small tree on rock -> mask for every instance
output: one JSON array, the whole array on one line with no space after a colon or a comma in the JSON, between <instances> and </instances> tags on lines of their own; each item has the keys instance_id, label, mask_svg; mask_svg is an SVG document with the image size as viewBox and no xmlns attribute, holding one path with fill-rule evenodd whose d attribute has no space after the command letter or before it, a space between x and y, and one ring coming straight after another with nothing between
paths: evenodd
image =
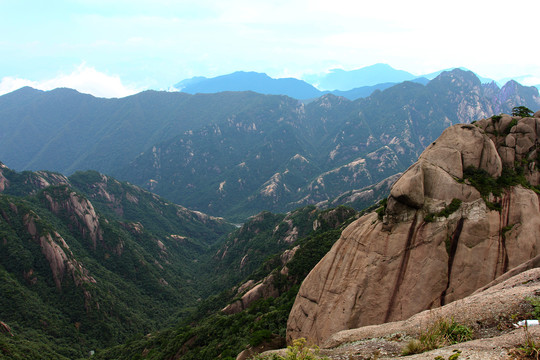
<instances>
[{"instance_id":1,"label":"small tree on rock","mask_svg":"<svg viewBox=\"0 0 540 360\"><path fill-rule=\"evenodd\" d=\"M528 108L524 106L517 106L512 108L512 116L527 117L529 117L533 115L533 111Z\"/></svg>"}]
</instances>

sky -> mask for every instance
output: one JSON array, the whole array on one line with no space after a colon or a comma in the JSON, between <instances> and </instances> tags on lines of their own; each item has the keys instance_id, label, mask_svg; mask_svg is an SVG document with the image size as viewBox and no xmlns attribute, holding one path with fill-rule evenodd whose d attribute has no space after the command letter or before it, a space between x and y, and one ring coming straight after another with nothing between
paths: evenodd
<instances>
[{"instance_id":1,"label":"sky","mask_svg":"<svg viewBox=\"0 0 540 360\"><path fill-rule=\"evenodd\" d=\"M146 89L167 90L180 81L195 76L213 77L241 70L263 72L273 77L297 77L322 73L337 68L352 70L379 63L420 75L455 67L465 67L484 77L495 79L518 77L524 85L540 85L540 53L537 16L540 12L540 0L491 1L457 0L440 2L431 0L379 0L375 1L317 0L193 0L0 0L0 95L26 85L45 90L67 86L100 97L123 97Z\"/></svg>"}]
</instances>

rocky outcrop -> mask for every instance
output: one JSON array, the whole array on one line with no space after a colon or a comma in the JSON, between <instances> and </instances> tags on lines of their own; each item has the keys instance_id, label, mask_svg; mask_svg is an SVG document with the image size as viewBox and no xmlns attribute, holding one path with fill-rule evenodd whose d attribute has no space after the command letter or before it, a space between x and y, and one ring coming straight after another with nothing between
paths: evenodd
<instances>
[{"instance_id":1,"label":"rocky outcrop","mask_svg":"<svg viewBox=\"0 0 540 360\"><path fill-rule=\"evenodd\" d=\"M360 328L340 331L334 334L324 342L323 347L333 348L343 344L363 339L389 336L398 333L411 336L418 336L431 323L439 319L453 319L458 323L470 327L478 333L493 327L498 327L500 331L513 327L514 323L528 315L532 308L529 299L536 296L540 290L540 269L535 268L505 279L498 278L497 284L477 292L467 297L441 307L421 312L403 320L385 324L373 325Z\"/></svg>"},{"instance_id":2,"label":"rocky outcrop","mask_svg":"<svg viewBox=\"0 0 540 360\"><path fill-rule=\"evenodd\" d=\"M399 359L402 351L410 340L417 337L437 321L453 319L457 323L467 326L473 330L475 340L445 347L421 354L408 357L406 359L419 359L432 360L441 357L448 360L458 349L461 353L460 359L503 359L518 358L509 356L517 349L525 344L525 329L515 329L514 324L518 321L529 317L533 307L528 299L537 296L540 290L540 269L532 269L501 281L496 285L442 307L417 314L406 320L342 331L335 334L322 344L321 354L333 359ZM540 326L526 329L536 340L540 334Z\"/></svg>"},{"instance_id":3,"label":"rocky outcrop","mask_svg":"<svg viewBox=\"0 0 540 360\"><path fill-rule=\"evenodd\" d=\"M530 299L540 295L540 269L534 268L509 276L512 271L499 278L491 285L467 297L438 308L420 312L404 320L340 331L332 335L321 344L321 354L331 359L400 359L402 351L410 340L417 337L437 321L452 319L459 324L467 326L473 330L475 340L448 346L418 355L408 356L407 359L416 359L431 360L441 356L446 359L455 354L456 349L461 351L460 359L509 359L514 349L524 345L525 339L524 329L515 329L514 324L520 320L529 318L533 308ZM540 326L527 329L535 340L540 336ZM283 353L283 349L262 354Z\"/></svg>"},{"instance_id":4,"label":"rocky outcrop","mask_svg":"<svg viewBox=\"0 0 540 360\"><path fill-rule=\"evenodd\" d=\"M530 184L537 185L537 163L536 148L540 118L513 118L504 116L480 121L474 125L456 125L445 130L442 135L423 152L417 163L410 167L393 186L382 218L374 213L363 216L344 230L340 239L303 282L289 318L287 329L288 340L303 336L316 343L320 343L337 331L405 319L421 311L438 307L467 296L509 270L537 256L540 248L540 203L538 195L532 189L519 185L508 187L498 197L493 194L485 195L485 189L479 190L463 177L467 169L480 169L487 178L509 175L503 171L505 167L515 173L521 171ZM500 211L494 210L492 204L498 204ZM513 166L518 161L519 170Z\"/></svg>"},{"instance_id":5,"label":"rocky outcrop","mask_svg":"<svg viewBox=\"0 0 540 360\"><path fill-rule=\"evenodd\" d=\"M25 184L23 192L27 192L27 194L34 194L38 191L52 185L68 184L69 182L65 176L57 173L45 171L29 172L18 174L7 167L7 166L0 162L0 193L4 192L5 190L9 188L11 181L9 181L16 177L15 182L21 184L21 182ZM16 191L20 194L21 190Z\"/></svg>"},{"instance_id":6,"label":"rocky outcrop","mask_svg":"<svg viewBox=\"0 0 540 360\"><path fill-rule=\"evenodd\" d=\"M89 239L92 243L92 247L95 251L98 242L103 242L103 232L100 226L98 217L91 202L86 199L82 196L73 191L68 186L55 189L51 189L44 195L47 202L47 206L53 213L58 214L62 211L66 213L69 218L71 223L81 232L83 236ZM121 253L121 245L115 252Z\"/></svg>"},{"instance_id":7,"label":"rocky outcrop","mask_svg":"<svg viewBox=\"0 0 540 360\"><path fill-rule=\"evenodd\" d=\"M235 314L241 312L254 302L260 299L279 296L279 290L274 286L275 279L275 275L270 275L262 281L258 283L252 288L245 293L241 298L226 306L222 311L226 314Z\"/></svg>"},{"instance_id":8,"label":"rocky outcrop","mask_svg":"<svg viewBox=\"0 0 540 360\"><path fill-rule=\"evenodd\" d=\"M44 171L38 171L30 174L30 180L34 186L38 189L43 189L49 186L54 185L52 186L59 185L65 185L69 184L69 180L64 175L52 172Z\"/></svg>"},{"instance_id":9,"label":"rocky outcrop","mask_svg":"<svg viewBox=\"0 0 540 360\"><path fill-rule=\"evenodd\" d=\"M9 182L5 176L3 174L2 167L0 167L0 192L3 192L7 186L8 186Z\"/></svg>"},{"instance_id":10,"label":"rocky outcrop","mask_svg":"<svg viewBox=\"0 0 540 360\"><path fill-rule=\"evenodd\" d=\"M2 321L0 321L0 332L3 333L11 335L9 336L14 336L12 332L11 327Z\"/></svg>"},{"instance_id":11,"label":"rocky outcrop","mask_svg":"<svg viewBox=\"0 0 540 360\"><path fill-rule=\"evenodd\" d=\"M240 312L249 307L254 302L260 299L265 299L271 297L277 297L281 294L275 284L277 274L272 273L256 284L253 280L249 280L238 288L237 294L242 294L241 298L226 306L222 311L227 314L235 314ZM291 261L299 247L298 245L292 249L284 251L281 255L280 258L282 265L280 272L281 275L288 275L288 269L286 265Z\"/></svg>"},{"instance_id":12,"label":"rocky outcrop","mask_svg":"<svg viewBox=\"0 0 540 360\"><path fill-rule=\"evenodd\" d=\"M79 262L75 258L68 245L59 233L40 230L41 226L39 224L40 219L34 213L29 213L24 216L24 222L27 231L39 245L42 253L49 263L54 282L57 288L61 290L65 274L71 275L72 279L76 286L80 286L84 283L96 283L95 279L91 276L86 268ZM90 294L85 290L85 296L89 298Z\"/></svg>"}]
</instances>

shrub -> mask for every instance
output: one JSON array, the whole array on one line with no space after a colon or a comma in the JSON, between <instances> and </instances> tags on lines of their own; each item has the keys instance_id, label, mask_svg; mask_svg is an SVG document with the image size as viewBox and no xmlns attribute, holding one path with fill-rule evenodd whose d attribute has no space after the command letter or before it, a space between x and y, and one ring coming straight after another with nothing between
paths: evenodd
<instances>
[{"instance_id":1,"label":"shrub","mask_svg":"<svg viewBox=\"0 0 540 360\"><path fill-rule=\"evenodd\" d=\"M476 168L473 166L469 166L463 171L464 179L466 179L479 191L482 196L487 196L491 193L497 196L500 196L501 192L499 187L497 186L497 182L495 178L491 177L487 171L483 169Z\"/></svg>"},{"instance_id":2,"label":"shrub","mask_svg":"<svg viewBox=\"0 0 540 360\"><path fill-rule=\"evenodd\" d=\"M376 212L378 215L379 220L382 220L386 211L388 198L385 198L379 202L379 206L380 206L376 211Z\"/></svg>"},{"instance_id":3,"label":"shrub","mask_svg":"<svg viewBox=\"0 0 540 360\"><path fill-rule=\"evenodd\" d=\"M534 318L540 320L540 297L536 296L534 297L526 298L533 307L533 311L532 316L533 314Z\"/></svg>"},{"instance_id":4,"label":"shrub","mask_svg":"<svg viewBox=\"0 0 540 360\"><path fill-rule=\"evenodd\" d=\"M446 218L453 213L458 210L462 203L461 199L454 198L449 205L448 205L442 210L437 214L437 216L442 217L442 216L446 217Z\"/></svg>"},{"instance_id":5,"label":"shrub","mask_svg":"<svg viewBox=\"0 0 540 360\"><path fill-rule=\"evenodd\" d=\"M518 120L516 119L512 119L510 123L508 125L503 131L504 135L508 135L513 127L518 124Z\"/></svg>"},{"instance_id":6,"label":"shrub","mask_svg":"<svg viewBox=\"0 0 540 360\"><path fill-rule=\"evenodd\" d=\"M403 356L428 351L445 346L471 340L473 335L471 328L458 324L452 317L450 320L442 318L437 321L425 331L420 334L419 338L411 341L402 351Z\"/></svg>"},{"instance_id":7,"label":"shrub","mask_svg":"<svg viewBox=\"0 0 540 360\"><path fill-rule=\"evenodd\" d=\"M272 337L272 333L271 331L267 329L262 329L264 330L259 330L254 332L251 337L249 341L250 346L255 347L259 345L265 341L270 339Z\"/></svg>"},{"instance_id":8,"label":"shrub","mask_svg":"<svg viewBox=\"0 0 540 360\"><path fill-rule=\"evenodd\" d=\"M425 346L419 339L413 339L407 343L406 347L402 350L402 354L406 356L407 355L409 355L421 353L426 351Z\"/></svg>"},{"instance_id":9,"label":"shrub","mask_svg":"<svg viewBox=\"0 0 540 360\"><path fill-rule=\"evenodd\" d=\"M293 344L287 348L287 352L285 357L275 354L268 355L264 356L258 355L251 359L253 360L310 360L329 359L326 357L320 357L318 347L313 348L307 347L307 342L305 338L301 338L293 341Z\"/></svg>"},{"instance_id":10,"label":"shrub","mask_svg":"<svg viewBox=\"0 0 540 360\"><path fill-rule=\"evenodd\" d=\"M449 205L448 205L443 209L436 214L430 213L425 216L424 219L425 222L433 222L435 219L435 217L442 217L444 216L446 218L453 213L458 210L462 203L461 199L454 198Z\"/></svg>"},{"instance_id":11,"label":"shrub","mask_svg":"<svg viewBox=\"0 0 540 360\"><path fill-rule=\"evenodd\" d=\"M534 340L527 327L524 328L525 334L525 340L521 345L516 348L511 350L510 353L513 359L533 359L540 360L540 344Z\"/></svg>"},{"instance_id":12,"label":"shrub","mask_svg":"<svg viewBox=\"0 0 540 360\"><path fill-rule=\"evenodd\" d=\"M475 187L481 194L487 206L491 210L501 211L501 204L491 202L487 200L490 194L500 197L504 189L517 185L521 185L526 188L534 189L534 187L530 185L525 177L523 168L520 163L516 163L514 168L503 167L501 176L496 179L490 176L485 170L476 168L472 166L467 167L464 171L464 179L467 179L471 185Z\"/></svg>"}]
</instances>

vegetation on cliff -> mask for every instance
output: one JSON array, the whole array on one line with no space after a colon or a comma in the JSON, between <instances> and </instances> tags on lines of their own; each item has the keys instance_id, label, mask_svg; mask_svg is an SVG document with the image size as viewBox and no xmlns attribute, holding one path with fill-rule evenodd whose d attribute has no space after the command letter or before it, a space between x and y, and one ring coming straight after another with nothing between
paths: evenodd
<instances>
[{"instance_id":1,"label":"vegetation on cliff","mask_svg":"<svg viewBox=\"0 0 540 360\"><path fill-rule=\"evenodd\" d=\"M340 235L343 228L355 218L356 212L349 208L343 207L322 212L310 207L298 210L300 217L315 212L317 216L304 218L304 226L308 224L312 227L316 219L317 229L309 231L306 235L297 239L291 246L301 246L286 265L289 270L287 274L280 272L283 265L278 259L281 251L272 256L250 275L244 279L260 281L264 276L273 275L273 285L277 290L277 295L256 300L242 311L230 314L221 311L224 306L236 300L238 295L234 290L226 291L203 302L191 317L171 328L154 333L146 337L140 337L122 345L97 353L96 359L131 359L143 355L148 359L171 359L179 356L183 359L235 359L238 354L247 348L262 345L281 347L285 345L284 341L288 316L298 291L299 285L312 268L327 252ZM250 228L261 225L260 219L253 219L231 237L243 235ZM272 226L268 223L268 228L287 226L288 222L274 219ZM286 238L287 233L281 233L281 239Z\"/></svg>"},{"instance_id":2,"label":"vegetation on cliff","mask_svg":"<svg viewBox=\"0 0 540 360\"><path fill-rule=\"evenodd\" d=\"M152 358L161 358L185 352L184 357L193 359L234 357L245 348L274 341L274 347L283 345L287 318L301 281L338 238L342 230L356 215L354 209L343 207L321 211L312 205L284 215L262 212L224 238L234 227L219 219L185 209L134 186L92 171L76 173L69 178L53 173L17 173L3 166L0 174L4 188L0 199L0 273L3 279L0 318L11 329L10 333L0 332L0 350L5 357L22 358L29 354L36 354L35 358L82 358L95 350L100 358L131 358L143 355ZM227 305L240 299L239 287L229 289L240 283L267 281L276 291L249 302L243 311L227 314L220 311ZM283 251L291 253L287 259L287 272L283 272Z\"/></svg>"},{"instance_id":3,"label":"vegetation on cliff","mask_svg":"<svg viewBox=\"0 0 540 360\"><path fill-rule=\"evenodd\" d=\"M12 329L10 333L0 332L0 354L10 358L42 358L74 359L86 356L90 351L124 342L137 333L144 334L177 320L202 296L206 296L213 291L200 280L206 274L196 261L209 251L211 246L235 227L220 220L179 207L145 191L93 173L74 175L77 190L66 177L48 173L17 173L3 167L0 172L4 188L0 200L0 320ZM140 205L140 212L133 212Z\"/></svg>"}]
</instances>

